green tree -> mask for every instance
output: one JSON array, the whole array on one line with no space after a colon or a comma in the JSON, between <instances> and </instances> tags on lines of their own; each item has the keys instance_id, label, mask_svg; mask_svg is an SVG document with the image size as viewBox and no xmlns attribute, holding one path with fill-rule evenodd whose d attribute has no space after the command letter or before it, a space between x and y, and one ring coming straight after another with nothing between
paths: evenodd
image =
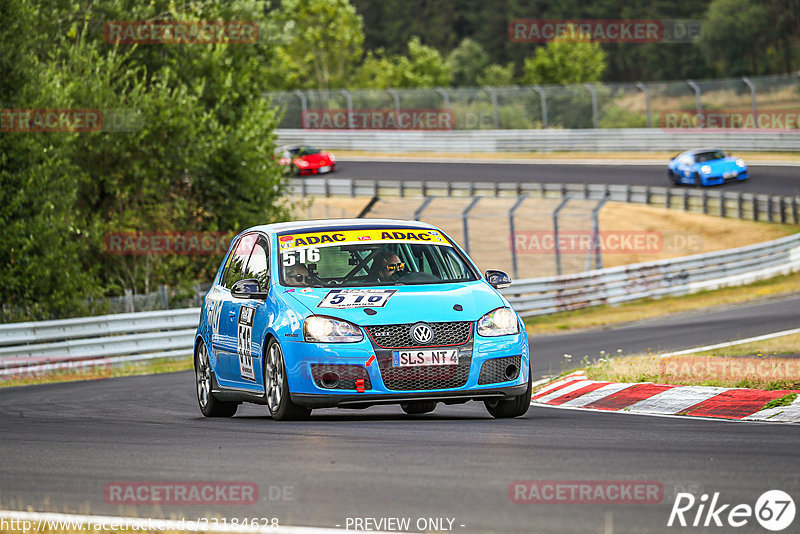
<instances>
[{"instance_id":1,"label":"green tree","mask_svg":"<svg viewBox=\"0 0 800 534\"><path fill-rule=\"evenodd\" d=\"M514 85L514 80L515 76L513 63L509 63L505 65L495 64L488 65L478 77L477 81L479 86L493 86L498 87Z\"/></svg>"},{"instance_id":2,"label":"green tree","mask_svg":"<svg viewBox=\"0 0 800 534\"><path fill-rule=\"evenodd\" d=\"M408 56L386 56L382 49L368 54L355 78L356 86L366 88L422 88L449 85L452 78L451 72L448 64L437 50L422 43L418 37L412 37L408 44Z\"/></svg>"},{"instance_id":3,"label":"green tree","mask_svg":"<svg viewBox=\"0 0 800 534\"><path fill-rule=\"evenodd\" d=\"M489 57L483 49L480 44L470 38L466 38L446 57L451 70L453 78L453 84L457 86L476 86L478 83L478 78L486 68L489 63Z\"/></svg>"},{"instance_id":4,"label":"green tree","mask_svg":"<svg viewBox=\"0 0 800 534\"><path fill-rule=\"evenodd\" d=\"M545 46L537 48L534 57L525 58L523 80L525 84L561 85L600 81L606 66L606 54L598 43L583 41L572 41L557 39L550 42Z\"/></svg>"},{"instance_id":5,"label":"green tree","mask_svg":"<svg viewBox=\"0 0 800 534\"><path fill-rule=\"evenodd\" d=\"M350 86L349 80L363 54L363 19L347 0L282 0L280 8L275 14L282 42L278 48L283 61L279 62L295 83L285 88L312 88L325 89Z\"/></svg>"},{"instance_id":6,"label":"green tree","mask_svg":"<svg viewBox=\"0 0 800 534\"><path fill-rule=\"evenodd\" d=\"M218 265L219 256L192 257L171 255L118 256L107 253L104 243L108 234L132 231L238 231L252 225L287 218L283 197L284 173L273 158L275 111L264 97L274 61L270 44L261 42L250 45L112 45L103 41L103 21L160 18L183 20L254 20L265 26L263 2L240 0L222 6L193 5L186 11L178 11L165 2L132 8L121 1L108 1L100 12L89 5L78 9L66 3L16 4L12 25L0 27L0 58L16 57L0 80L3 108L128 110L135 121L122 129L105 126L101 132L13 132L0 134L0 222L8 233L0 249L0 302L18 308L17 318L47 318L81 313L86 296L114 295L129 287L138 292L153 290L158 283L182 287L208 278ZM2 35L7 31L25 36L47 35L52 42L30 50L17 35ZM25 68L14 71L16 61Z\"/></svg>"},{"instance_id":7,"label":"green tree","mask_svg":"<svg viewBox=\"0 0 800 534\"><path fill-rule=\"evenodd\" d=\"M760 68L760 59L764 57L764 50L772 32L774 22L770 20L766 7L754 0L713 0L708 9L704 33L703 46L710 60L716 65L718 73L724 75L754 75L766 69Z\"/></svg>"}]
</instances>

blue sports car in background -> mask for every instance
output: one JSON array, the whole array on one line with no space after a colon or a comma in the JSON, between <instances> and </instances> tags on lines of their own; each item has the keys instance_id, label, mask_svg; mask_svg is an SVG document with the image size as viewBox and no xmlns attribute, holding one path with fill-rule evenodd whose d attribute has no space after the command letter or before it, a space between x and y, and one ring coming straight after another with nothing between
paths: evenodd
<instances>
[{"instance_id":1,"label":"blue sports car in background","mask_svg":"<svg viewBox=\"0 0 800 534\"><path fill-rule=\"evenodd\" d=\"M204 300L194 345L197 399L203 416L231 417L243 401L266 405L274 420L306 418L315 407L362 408L378 404L399 404L407 414L420 414L433 411L438 403L457 404L472 400L483 401L489 413L497 419L525 415L531 400L531 379L527 337L524 324L498 290L511 284L507 273L491 270L482 275L464 251L437 227L414 221L356 219L281 223L250 228L235 238Z\"/></svg>"},{"instance_id":2,"label":"blue sports car in background","mask_svg":"<svg viewBox=\"0 0 800 534\"><path fill-rule=\"evenodd\" d=\"M687 151L677 155L670 160L667 173L671 185L680 185L685 184L699 186L718 185L728 181L743 181L749 177L747 167L742 159L727 156L721 149L702 149Z\"/></svg>"}]
</instances>

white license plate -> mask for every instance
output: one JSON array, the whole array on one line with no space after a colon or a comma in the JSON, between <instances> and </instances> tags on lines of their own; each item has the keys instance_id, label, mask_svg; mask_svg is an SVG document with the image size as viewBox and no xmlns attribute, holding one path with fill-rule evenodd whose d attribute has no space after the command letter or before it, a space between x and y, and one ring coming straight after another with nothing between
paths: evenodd
<instances>
[{"instance_id":1,"label":"white license plate","mask_svg":"<svg viewBox=\"0 0 800 534\"><path fill-rule=\"evenodd\" d=\"M447 349L445 350L411 350L393 351L393 367L400 367L431 366L440 365L458 365L458 349Z\"/></svg>"},{"instance_id":2,"label":"white license plate","mask_svg":"<svg viewBox=\"0 0 800 534\"><path fill-rule=\"evenodd\" d=\"M734 171L730 172L727 172L723 174L723 177L724 179L736 177L738 176L738 172Z\"/></svg>"},{"instance_id":3,"label":"white license plate","mask_svg":"<svg viewBox=\"0 0 800 534\"><path fill-rule=\"evenodd\" d=\"M330 166L323 166L319 168L318 172L321 173L325 173L330 172L331 168Z\"/></svg>"}]
</instances>

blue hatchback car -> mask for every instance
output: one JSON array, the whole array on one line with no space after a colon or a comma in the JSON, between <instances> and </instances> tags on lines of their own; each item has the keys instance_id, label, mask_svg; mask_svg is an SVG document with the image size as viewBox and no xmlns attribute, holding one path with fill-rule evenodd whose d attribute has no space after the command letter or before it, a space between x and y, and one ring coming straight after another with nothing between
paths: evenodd
<instances>
[{"instance_id":1,"label":"blue hatchback car","mask_svg":"<svg viewBox=\"0 0 800 534\"><path fill-rule=\"evenodd\" d=\"M399 404L408 415L432 412L438 403L455 404L482 400L491 416L502 418L525 415L531 400L531 378L527 336L523 322L498 290L511 284L507 274L492 269L483 274L453 240L435 226L413 221L355 219L282 223L249 228L234 239L203 302L194 348L197 395L201 412L208 417L231 417L243 401L266 405L275 420L306 418L315 407L363 408L378 404Z\"/></svg>"},{"instance_id":2,"label":"blue hatchback car","mask_svg":"<svg viewBox=\"0 0 800 534\"><path fill-rule=\"evenodd\" d=\"M667 176L670 184L678 186L685 184L698 186L697 187L722 184L728 181L742 181L749 178L747 166L742 159L728 156L720 149L698 149L684 152L673 157L668 164Z\"/></svg>"}]
</instances>

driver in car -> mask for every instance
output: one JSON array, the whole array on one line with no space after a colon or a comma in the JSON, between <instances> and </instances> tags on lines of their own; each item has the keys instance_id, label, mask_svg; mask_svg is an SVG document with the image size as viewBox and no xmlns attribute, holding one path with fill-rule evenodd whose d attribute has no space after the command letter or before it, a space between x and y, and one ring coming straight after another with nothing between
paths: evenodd
<instances>
[{"instance_id":1,"label":"driver in car","mask_svg":"<svg viewBox=\"0 0 800 534\"><path fill-rule=\"evenodd\" d=\"M305 265L297 263L285 269L285 282L287 286L296 287L302 286L306 284L310 281L309 273Z\"/></svg>"},{"instance_id":2,"label":"driver in car","mask_svg":"<svg viewBox=\"0 0 800 534\"><path fill-rule=\"evenodd\" d=\"M396 253L389 251L385 251L378 255L373 264L374 269L374 275L377 280L381 282L395 280L399 274L404 271L405 266Z\"/></svg>"}]
</instances>

